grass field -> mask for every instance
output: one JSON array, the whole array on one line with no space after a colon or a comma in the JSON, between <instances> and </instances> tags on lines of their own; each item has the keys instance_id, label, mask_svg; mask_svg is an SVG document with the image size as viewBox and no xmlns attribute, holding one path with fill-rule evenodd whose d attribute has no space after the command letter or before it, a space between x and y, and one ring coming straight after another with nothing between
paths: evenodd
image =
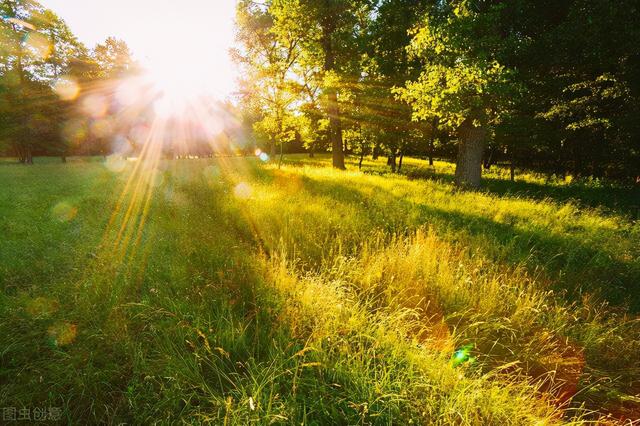
<instances>
[{"instance_id":1,"label":"grass field","mask_svg":"<svg viewBox=\"0 0 640 426\"><path fill-rule=\"evenodd\" d=\"M252 159L175 160L150 165L110 158L106 161L41 162L32 167L0 163L0 407L57 407L65 424L117 423L310 424L497 424L629 423L640 418L640 192L599 183L554 182L533 174L521 174L513 184L499 168L488 174L484 191L458 192L451 184L453 165L439 161L433 169L421 160L406 159L402 175L387 175L383 162L366 161L361 173L352 161L347 172L332 171L326 157L312 159L291 156L282 168Z\"/></svg>"}]
</instances>

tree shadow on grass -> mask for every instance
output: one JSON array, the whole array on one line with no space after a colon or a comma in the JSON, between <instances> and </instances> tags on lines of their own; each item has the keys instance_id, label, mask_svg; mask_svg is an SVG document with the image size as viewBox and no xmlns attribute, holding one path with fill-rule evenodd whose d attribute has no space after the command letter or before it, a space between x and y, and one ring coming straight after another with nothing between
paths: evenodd
<instances>
[{"instance_id":1,"label":"tree shadow on grass","mask_svg":"<svg viewBox=\"0 0 640 426\"><path fill-rule=\"evenodd\" d=\"M303 178L304 188L308 193L333 199L344 205L350 205L361 210L362 214L372 219L373 227L391 227L395 230L411 231L420 225L430 225L444 238L457 239L461 233L470 237L465 242L471 242L471 248L494 253L497 261L503 261L515 265L525 265L530 272L542 273L551 279L554 290L567 292L566 297L570 300L579 300L583 292L594 293L613 305L627 305L632 312L640 312L640 266L631 260L625 261L613 257L605 249L584 243L580 234L572 233L557 234L541 227L537 228L521 229L509 223L504 223L476 215L442 209L429 204L428 200L418 203L411 202L390 192L384 188L367 182L358 182L358 187L349 186L333 181L315 178L307 175ZM404 216L413 215L411 222L382 223L385 209L401 208ZM377 200L384 200L379 203L373 203L370 196L358 188L366 188L367 193L373 191Z\"/></svg>"},{"instance_id":2,"label":"tree shadow on grass","mask_svg":"<svg viewBox=\"0 0 640 426\"><path fill-rule=\"evenodd\" d=\"M519 180L513 181L492 177L483 177L481 192L482 191L501 196L524 197L537 200L550 199L556 202L574 202L582 207L597 208L603 208L617 214L636 220L640 218L640 187L627 188L613 185L593 186L579 182L574 184L562 185L544 184ZM402 173L411 179L434 179L453 184L453 175L439 172L426 168L422 169L408 168Z\"/></svg>"}]
</instances>

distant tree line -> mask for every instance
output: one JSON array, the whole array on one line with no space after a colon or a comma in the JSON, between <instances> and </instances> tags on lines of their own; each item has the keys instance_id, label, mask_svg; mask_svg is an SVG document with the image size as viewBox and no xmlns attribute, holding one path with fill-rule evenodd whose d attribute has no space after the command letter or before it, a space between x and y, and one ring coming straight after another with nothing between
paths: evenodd
<instances>
[{"instance_id":1,"label":"distant tree line","mask_svg":"<svg viewBox=\"0 0 640 426\"><path fill-rule=\"evenodd\" d=\"M99 120L99 109L109 109L108 100L100 98L111 80L132 71L134 65L127 44L111 37L90 50L79 41L61 18L35 1L23 0L1 0L0 8L0 153L15 156L23 163L33 163L33 155L59 155L63 160L70 154L107 154L110 150L111 141L107 136L109 122Z\"/></svg>"},{"instance_id":2,"label":"distant tree line","mask_svg":"<svg viewBox=\"0 0 640 426\"><path fill-rule=\"evenodd\" d=\"M331 151L335 168L344 168L344 155L386 157L392 170L401 169L403 155L449 158L457 161L456 182L463 186L478 186L482 170L498 162L558 175L591 176L636 183L640 177L640 15L638 1L572 0L561 2L546 0L269 0L263 2L240 0L236 10L238 48L231 52L241 71L237 106L206 101L207 108L230 111L243 117L241 125L230 120L215 141L194 122L186 133L182 124L168 118L162 140L168 156L211 155L214 151L235 152L240 144L245 153L253 142L274 157L289 149L304 147L310 154ZM124 42L111 37L91 50L78 41L62 19L33 0L0 0L0 155L12 155L28 165L35 155L105 155L115 150L136 152L140 147L135 135L143 135L150 125L156 93L138 84L136 107L125 105L129 96L120 84L136 77L139 70Z\"/></svg>"},{"instance_id":3,"label":"distant tree line","mask_svg":"<svg viewBox=\"0 0 640 426\"><path fill-rule=\"evenodd\" d=\"M278 147L298 141L311 151L331 150L335 167L344 169L344 154L387 156L393 169L405 153L457 158L456 182L463 186L478 186L482 169L500 161L557 175L590 176L636 182L640 175L640 4L634 0L569 0L560 2L549 0L273 0L262 2L239 0L237 15L239 48L233 53L242 73L239 103L261 146L275 154Z\"/></svg>"},{"instance_id":4,"label":"distant tree line","mask_svg":"<svg viewBox=\"0 0 640 426\"><path fill-rule=\"evenodd\" d=\"M127 44L121 40L110 38L90 49L80 42L61 18L34 0L0 0L0 155L16 157L21 163L31 164L36 155L59 156L64 162L69 155L107 155L113 153L135 156L140 153L145 142L151 135L156 113L154 107L162 93L143 77L142 69L133 59ZM192 119L182 120L169 116L162 118L161 131L154 132L154 145L161 147L163 155L171 157L206 156L235 153L237 148L232 139L238 139L241 130L232 117L232 105L213 100L197 99L198 116L214 116L222 122L215 134L205 131L206 126Z\"/></svg>"}]
</instances>

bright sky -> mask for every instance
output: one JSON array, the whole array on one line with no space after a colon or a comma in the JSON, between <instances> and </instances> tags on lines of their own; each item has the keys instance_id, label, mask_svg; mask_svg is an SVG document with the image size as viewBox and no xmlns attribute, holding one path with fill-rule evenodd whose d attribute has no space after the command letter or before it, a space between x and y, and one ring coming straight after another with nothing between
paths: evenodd
<instances>
[{"instance_id":1,"label":"bright sky","mask_svg":"<svg viewBox=\"0 0 640 426\"><path fill-rule=\"evenodd\" d=\"M127 42L137 59L150 69L157 79L168 85L180 86L190 91L205 91L214 93L220 99L234 91L235 72L227 51L232 46L234 37L234 17L236 0L54 0L41 0L41 4L51 9L64 19L80 40L90 47L110 36L114 36Z\"/></svg>"}]
</instances>

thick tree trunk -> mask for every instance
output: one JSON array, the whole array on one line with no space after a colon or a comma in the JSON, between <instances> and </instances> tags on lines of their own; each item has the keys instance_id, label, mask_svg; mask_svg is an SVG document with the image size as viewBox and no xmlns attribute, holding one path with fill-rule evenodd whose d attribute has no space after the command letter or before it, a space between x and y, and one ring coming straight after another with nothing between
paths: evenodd
<instances>
[{"instance_id":1,"label":"thick tree trunk","mask_svg":"<svg viewBox=\"0 0 640 426\"><path fill-rule=\"evenodd\" d=\"M482 127L477 127L472 124L471 120L466 120L459 128L458 154L456 163L455 180L456 185L460 187L476 188L480 186L482 169L482 161L485 145L485 140L486 130Z\"/></svg>"},{"instance_id":2,"label":"thick tree trunk","mask_svg":"<svg viewBox=\"0 0 640 426\"><path fill-rule=\"evenodd\" d=\"M378 159L380 154L379 149L379 142L375 142L375 144L372 151L372 160L376 160Z\"/></svg>"}]
</instances>

